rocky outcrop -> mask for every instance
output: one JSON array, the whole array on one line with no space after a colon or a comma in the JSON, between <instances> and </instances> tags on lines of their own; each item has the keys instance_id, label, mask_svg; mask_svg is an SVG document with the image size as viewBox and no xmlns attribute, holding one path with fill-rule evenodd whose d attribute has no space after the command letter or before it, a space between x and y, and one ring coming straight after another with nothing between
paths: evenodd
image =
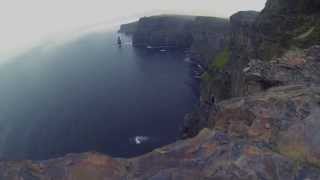
<instances>
[{"instance_id":1,"label":"rocky outcrop","mask_svg":"<svg viewBox=\"0 0 320 180\"><path fill-rule=\"evenodd\" d=\"M265 91L271 88L280 86L293 85L297 84L307 86L320 84L320 76L319 72L320 66L320 46L313 46L305 50L296 49L287 51L282 57L274 59L270 61L264 61L255 59L251 59L249 63L245 63L238 66L234 67L235 74L239 73L239 77L229 77L227 75L219 77L219 79L227 79L226 84L230 83L231 80L241 79L241 83L238 82L245 96ZM216 108L215 103L206 101L199 106L201 107L194 112L186 116L183 133L184 133L184 137L188 137L196 135L202 128L208 127L208 122L210 122L210 115ZM222 86L224 91L228 91L230 87L226 86ZM211 91L212 94L211 99L216 92ZM236 88L235 92L240 92ZM235 88L234 84L231 88ZM228 77L230 81L227 81ZM204 95L202 92L202 98Z\"/></svg>"},{"instance_id":2,"label":"rocky outcrop","mask_svg":"<svg viewBox=\"0 0 320 180\"><path fill-rule=\"evenodd\" d=\"M185 126L184 136L194 136L201 128L205 127L209 117L208 113L213 104L212 99L216 102L233 97L240 97L267 90L272 87L284 85L300 83L309 84L317 84L319 75L317 71L318 67L318 61L309 59L317 59L315 55L310 55L304 49L320 43L319 19L319 5L317 1L311 1L268 0L266 7L261 13L250 11L245 11L237 13L230 18L230 35L229 54L228 61L225 66L217 71L216 68L208 68L202 77L202 84L205 85L201 92L201 104L199 109L192 115L187 115ZM316 45L313 52L318 52ZM214 64L215 59L210 64Z\"/></svg>"},{"instance_id":3,"label":"rocky outcrop","mask_svg":"<svg viewBox=\"0 0 320 180\"><path fill-rule=\"evenodd\" d=\"M315 0L268 0L266 6L255 23L255 38L254 38L256 49L256 54L259 59L269 60L284 53L289 48L293 46L303 48L309 47L312 45L319 44L320 40L320 27L319 14L320 10L319 1Z\"/></svg>"},{"instance_id":4,"label":"rocky outcrop","mask_svg":"<svg viewBox=\"0 0 320 180\"><path fill-rule=\"evenodd\" d=\"M239 12L230 17L231 31L231 36L230 45L231 57L226 69L227 72L230 76L230 97L238 97L249 94L244 75L243 70L252 59L258 59L266 63L266 62L281 56L289 50L292 49L303 49L320 43L319 13L320 11L319 2L313 0L303 1L296 0L292 1L284 0L268 0L265 9L260 13L252 11Z\"/></svg>"},{"instance_id":5,"label":"rocky outcrop","mask_svg":"<svg viewBox=\"0 0 320 180\"><path fill-rule=\"evenodd\" d=\"M300 84L310 85L311 84L320 84L320 46L312 46L311 48L304 50L297 49L288 51L280 58L274 58L269 62L258 60L252 59L249 63L247 67L242 70L245 75L246 92L249 94L262 91L275 86L285 85Z\"/></svg>"},{"instance_id":6,"label":"rocky outcrop","mask_svg":"<svg viewBox=\"0 0 320 180\"><path fill-rule=\"evenodd\" d=\"M273 151L300 162L306 162L319 167L320 158L319 154L320 150L320 140L317 129L320 124L319 117L320 116L319 95L320 90L318 86L292 85L290 86L283 86L271 89L266 92L260 93L250 96L222 102L218 105L217 109L209 119L209 126L227 133L231 136L245 139L247 141L258 144L263 147L267 147Z\"/></svg>"},{"instance_id":7,"label":"rocky outcrop","mask_svg":"<svg viewBox=\"0 0 320 180\"><path fill-rule=\"evenodd\" d=\"M312 0L304 1L296 0L292 1L286 0L268 0L265 9L260 13L250 11L237 13L230 18L231 28L231 45L230 43L232 57L228 65L229 69L227 70L231 77L230 79L231 89L231 97L239 97L249 93L245 80L243 70L252 59L258 59L265 63L281 56L289 50L296 49L304 49L320 43L319 2Z\"/></svg>"}]
</instances>

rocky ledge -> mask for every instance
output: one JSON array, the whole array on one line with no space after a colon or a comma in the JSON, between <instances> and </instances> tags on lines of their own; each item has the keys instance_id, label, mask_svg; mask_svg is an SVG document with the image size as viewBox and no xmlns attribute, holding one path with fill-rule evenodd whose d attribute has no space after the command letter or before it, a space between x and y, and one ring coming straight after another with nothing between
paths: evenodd
<instances>
[{"instance_id":1,"label":"rocky ledge","mask_svg":"<svg viewBox=\"0 0 320 180\"><path fill-rule=\"evenodd\" d=\"M245 79L246 93L249 94L265 90L271 87L283 85L302 84L308 85L311 84L320 84L320 71L319 73L320 65L320 46L316 45L305 50L297 49L292 49L287 51L282 57L278 58L274 58L269 62L256 59L251 59L247 67L243 69Z\"/></svg>"}]
</instances>

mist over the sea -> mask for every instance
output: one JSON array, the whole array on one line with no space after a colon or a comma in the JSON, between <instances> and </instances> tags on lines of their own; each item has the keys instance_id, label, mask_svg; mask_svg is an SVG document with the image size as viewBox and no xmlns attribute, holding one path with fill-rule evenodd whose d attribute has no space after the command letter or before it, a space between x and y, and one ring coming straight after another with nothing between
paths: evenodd
<instances>
[{"instance_id":1,"label":"mist over the sea","mask_svg":"<svg viewBox=\"0 0 320 180\"><path fill-rule=\"evenodd\" d=\"M139 17L166 13L189 14L217 16L224 17L228 17L232 14L240 10L261 10L266 0L223 0L163 0L159 1L141 0L132 1L124 0L79 0L30 0L26 1L16 0L2 0L0 8L0 20L1 24L0 33L0 63L7 59L25 51L31 47L53 39L59 39L71 36L75 33L96 26L110 26L138 19Z\"/></svg>"},{"instance_id":2,"label":"mist over the sea","mask_svg":"<svg viewBox=\"0 0 320 180\"><path fill-rule=\"evenodd\" d=\"M196 82L192 76L190 62L184 61L185 53L171 51L165 52L141 50L131 47L130 38L122 37L123 44L120 48L117 43L117 34L113 31L82 34L83 35L62 44L47 44L36 47L0 66L0 159L46 159L61 156L68 153L95 151L102 152L113 156L128 157L141 154L150 151L154 148L173 142L179 137L179 130L183 122L185 114L192 110L198 99L192 86Z\"/></svg>"}]
</instances>

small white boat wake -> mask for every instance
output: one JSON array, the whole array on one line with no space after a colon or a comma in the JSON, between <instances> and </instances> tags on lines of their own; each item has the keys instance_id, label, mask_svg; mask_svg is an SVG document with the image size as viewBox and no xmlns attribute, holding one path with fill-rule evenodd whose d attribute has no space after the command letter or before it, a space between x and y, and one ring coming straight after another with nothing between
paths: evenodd
<instances>
[{"instance_id":1,"label":"small white boat wake","mask_svg":"<svg viewBox=\"0 0 320 180\"><path fill-rule=\"evenodd\" d=\"M130 142L135 144L140 145L146 143L150 140L150 137L144 136L136 136L132 138L130 138Z\"/></svg>"}]
</instances>

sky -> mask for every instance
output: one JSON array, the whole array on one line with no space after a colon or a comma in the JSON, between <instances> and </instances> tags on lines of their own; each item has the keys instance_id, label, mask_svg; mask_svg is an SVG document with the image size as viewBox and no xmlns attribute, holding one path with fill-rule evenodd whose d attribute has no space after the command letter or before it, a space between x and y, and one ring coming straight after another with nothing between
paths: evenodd
<instances>
[{"instance_id":1,"label":"sky","mask_svg":"<svg viewBox=\"0 0 320 180\"><path fill-rule=\"evenodd\" d=\"M0 0L0 59L7 58L39 43L51 38L64 37L78 31L94 26L110 26L119 23L123 23L139 17L165 13L184 14L207 15L211 16L228 17L234 13L241 10L260 10L264 7L266 0Z\"/></svg>"}]
</instances>

